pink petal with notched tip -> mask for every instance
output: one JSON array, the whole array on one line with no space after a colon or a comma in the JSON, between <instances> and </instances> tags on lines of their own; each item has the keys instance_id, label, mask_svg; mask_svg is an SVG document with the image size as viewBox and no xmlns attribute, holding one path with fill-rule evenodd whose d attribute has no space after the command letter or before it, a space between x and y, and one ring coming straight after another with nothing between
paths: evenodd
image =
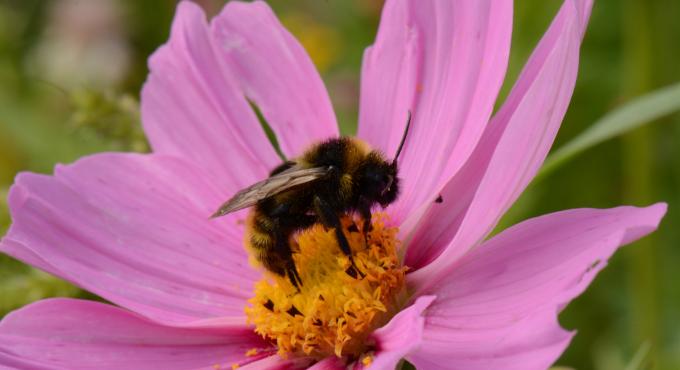
<instances>
[{"instance_id":1,"label":"pink petal with notched tip","mask_svg":"<svg viewBox=\"0 0 680 370\"><path fill-rule=\"evenodd\" d=\"M269 171L281 162L234 78L228 75L215 52L204 13L197 4L182 1L178 6L169 41L155 52L149 59L150 72L141 94L141 111L144 128L155 153L168 154L188 160L212 173L229 196L241 189L266 177Z\"/></svg>"},{"instance_id":2,"label":"pink petal with notched tip","mask_svg":"<svg viewBox=\"0 0 680 370\"><path fill-rule=\"evenodd\" d=\"M385 6L375 44L366 51L363 64L359 130L358 136L384 151L388 157L394 156L406 124L407 110L413 113L412 124L400 162L400 173L403 180L402 194L390 213L400 222L413 209L434 196L439 187L460 168L474 148L490 115L507 66L512 23L512 1L423 1L388 1Z\"/></svg>"},{"instance_id":3,"label":"pink petal with notched tip","mask_svg":"<svg viewBox=\"0 0 680 370\"><path fill-rule=\"evenodd\" d=\"M375 43L364 51L361 78L361 89L358 131L357 136L367 141L374 147L381 150L388 157L393 157L404 132L408 111L412 109L412 103L416 93L418 76L417 71L419 56L419 38L408 26L410 19L406 1L387 1L384 6L379 27L377 33Z\"/></svg>"},{"instance_id":4,"label":"pink petal with notched tip","mask_svg":"<svg viewBox=\"0 0 680 370\"><path fill-rule=\"evenodd\" d=\"M412 277L417 284L442 276L453 262L483 239L517 198L538 171L551 146L566 111L574 86L577 73L580 41L587 22L586 2L567 0L529 60L506 102L492 120L471 157L458 174L442 189L443 203L433 203L418 224L416 233L412 237L413 243L407 253L406 264L415 268L425 267L413 273Z\"/></svg>"},{"instance_id":5,"label":"pink petal with notched tip","mask_svg":"<svg viewBox=\"0 0 680 370\"><path fill-rule=\"evenodd\" d=\"M372 338L377 342L377 348L375 356L371 364L367 369L376 370L391 370L395 368L399 361L410 353L417 350L422 345L423 326L425 322L425 311L437 297L433 296L421 296L410 306L402 310L396 315L383 327L377 330L372 334Z\"/></svg>"},{"instance_id":6,"label":"pink petal with notched tip","mask_svg":"<svg viewBox=\"0 0 680 370\"><path fill-rule=\"evenodd\" d=\"M243 308L253 283L260 275L248 265L242 242L242 226L238 226L235 214L219 220L208 220L209 215L225 197L213 175L175 158L153 155L101 154L82 159L72 165L58 167L54 177L25 173L19 175L10 191L9 202L13 223L7 235L0 244L0 250L72 282L108 300L160 322L175 324L226 316L243 317Z\"/></svg>"},{"instance_id":7,"label":"pink petal with notched tip","mask_svg":"<svg viewBox=\"0 0 680 370\"><path fill-rule=\"evenodd\" d=\"M610 209L577 209L550 214L526 221L503 232L472 251L456 263L445 277L433 283L423 294L434 294L438 298L428 307L420 349L407 357L418 369L464 369L468 370L502 368L524 370L545 369L557 359L569 342L572 334L563 330L557 321L558 312L576 296L581 294L619 246L632 242L656 229L666 210L666 204L657 204L646 208L622 207Z\"/></svg>"},{"instance_id":8,"label":"pink petal with notched tip","mask_svg":"<svg viewBox=\"0 0 680 370\"><path fill-rule=\"evenodd\" d=\"M232 364L248 360L244 354L251 348L264 348L268 346L249 328L245 326L211 330L180 328L163 326L120 308L96 302L71 299L50 299L37 302L9 314L0 323L0 361L3 365L24 369L192 369L204 368L215 369L231 369Z\"/></svg>"},{"instance_id":9,"label":"pink petal with notched tip","mask_svg":"<svg viewBox=\"0 0 680 370\"><path fill-rule=\"evenodd\" d=\"M434 296L424 296L418 298L415 303L398 313L389 323L372 334L372 340L376 341L377 347L374 359L368 369L375 370L392 370L404 356L419 347L424 323L424 311L435 298ZM250 370L263 369L288 369L304 367L306 359L302 358L295 360L283 360L275 355L251 363L241 368ZM341 370L347 368L355 370L366 369L365 365L358 363L344 365L341 360L335 357L329 357L312 365L309 370Z\"/></svg>"},{"instance_id":10,"label":"pink petal with notched tip","mask_svg":"<svg viewBox=\"0 0 680 370\"><path fill-rule=\"evenodd\" d=\"M348 368L355 370L363 369L380 370L392 370L404 356L419 347L424 323L424 311L435 298L434 296L424 296L418 298L415 303L398 313L388 324L374 332L372 336L378 346L372 364L368 368L360 363L355 363L348 366L343 364L341 360L335 357L327 357L308 368L312 370L340 370ZM300 359L296 362L281 359L277 356L272 356L249 364L240 368L252 370L261 369L289 369L304 366L304 359Z\"/></svg>"},{"instance_id":11,"label":"pink petal with notched tip","mask_svg":"<svg viewBox=\"0 0 680 370\"><path fill-rule=\"evenodd\" d=\"M338 129L328 94L318 73L304 49L280 23L267 4L261 0L250 3L240 2L229 2L219 15L212 20L211 30L218 56L225 61L226 68L243 90L245 94L257 104L265 118L276 134L282 150L289 157L301 154L303 149L316 141L338 136Z\"/></svg>"}]
</instances>

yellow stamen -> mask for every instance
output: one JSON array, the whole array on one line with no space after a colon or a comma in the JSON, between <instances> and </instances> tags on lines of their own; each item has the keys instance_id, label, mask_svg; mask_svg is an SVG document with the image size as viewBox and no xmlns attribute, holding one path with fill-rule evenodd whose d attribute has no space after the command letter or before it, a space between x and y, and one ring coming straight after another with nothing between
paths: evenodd
<instances>
[{"instance_id":1,"label":"yellow stamen","mask_svg":"<svg viewBox=\"0 0 680 370\"><path fill-rule=\"evenodd\" d=\"M352 249L352 255L359 272L353 277L346 271L351 270L351 261L340 250L333 230L316 225L298 235L292 246L297 250L293 257L303 284L299 292L287 278L271 274L256 284L254 295L249 301L251 305L245 309L249 322L255 325L256 332L267 339L275 341L281 356L298 355L320 358L332 355L356 357L371 349L367 339L372 331L384 325L397 311L404 298L404 276L407 268L400 265L396 252L398 247L397 228L386 225L387 217L383 214L375 214L367 240L360 230L362 222L349 216L342 218L343 229Z\"/></svg>"},{"instance_id":2,"label":"yellow stamen","mask_svg":"<svg viewBox=\"0 0 680 370\"><path fill-rule=\"evenodd\" d=\"M361 359L361 363L363 364L365 368L367 368L372 364L373 360L373 356L371 355L366 355Z\"/></svg>"}]
</instances>

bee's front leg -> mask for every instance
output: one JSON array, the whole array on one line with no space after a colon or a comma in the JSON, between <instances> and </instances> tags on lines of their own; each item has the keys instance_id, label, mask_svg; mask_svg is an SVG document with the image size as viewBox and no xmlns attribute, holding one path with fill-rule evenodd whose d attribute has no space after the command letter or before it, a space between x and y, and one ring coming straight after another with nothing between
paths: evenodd
<instances>
[{"instance_id":1,"label":"bee's front leg","mask_svg":"<svg viewBox=\"0 0 680 370\"><path fill-rule=\"evenodd\" d=\"M356 267L352 254L350 245L346 237L343 232L340 218L331 205L326 201L318 196L314 196L314 209L322 224L327 227L334 228L336 236L340 249L350 260L351 266L346 272L351 276L357 279L357 274L362 277L366 276Z\"/></svg>"}]
</instances>

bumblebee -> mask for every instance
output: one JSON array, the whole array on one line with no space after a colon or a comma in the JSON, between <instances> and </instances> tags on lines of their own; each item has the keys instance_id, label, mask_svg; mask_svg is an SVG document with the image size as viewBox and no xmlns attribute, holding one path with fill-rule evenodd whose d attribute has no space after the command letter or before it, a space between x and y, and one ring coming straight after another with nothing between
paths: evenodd
<instances>
[{"instance_id":1,"label":"bumblebee","mask_svg":"<svg viewBox=\"0 0 680 370\"><path fill-rule=\"evenodd\" d=\"M258 261L268 270L280 276L285 277L299 290L302 283L293 259L290 240L293 235L318 223L333 229L340 249L349 258L351 265L346 272L357 279L357 274L363 275L357 268L353 260L349 243L341 228L340 216L357 212L363 219L362 231L366 234L371 226L371 210L377 203L384 208L396 200L399 190L397 160L403 147L410 123L410 114L403 137L393 160L388 162L382 154L358 138L350 137L331 138L310 147L298 158L283 163L271 171L269 178L241 190L219 208L211 217L219 217L238 210L254 206L247 225L249 229L247 244Z\"/></svg>"}]
</instances>

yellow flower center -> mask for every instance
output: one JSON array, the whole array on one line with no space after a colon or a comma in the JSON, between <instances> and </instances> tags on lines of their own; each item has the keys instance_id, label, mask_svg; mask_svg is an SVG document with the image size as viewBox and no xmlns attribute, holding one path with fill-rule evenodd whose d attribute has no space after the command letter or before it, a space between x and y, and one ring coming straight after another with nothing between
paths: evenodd
<instances>
[{"instance_id":1,"label":"yellow flower center","mask_svg":"<svg viewBox=\"0 0 680 370\"><path fill-rule=\"evenodd\" d=\"M371 332L385 324L398 310L404 299L404 286L406 267L402 267L396 252L399 242L396 237L397 228L387 225L388 218L383 214L374 214L372 228L366 237L361 231L362 221L346 215L342 220L344 232L352 248L352 255L359 273L350 275L351 261L340 250L333 230L317 225L300 233L291 243L295 252L293 257L303 284L299 292L287 278L268 273L265 278L256 284L253 298L249 300L250 306L245 309L249 323L255 324L255 331L266 339L276 342L280 356L297 355L321 358L333 355L340 357L346 356L355 358L372 349L369 339Z\"/></svg>"}]
</instances>

